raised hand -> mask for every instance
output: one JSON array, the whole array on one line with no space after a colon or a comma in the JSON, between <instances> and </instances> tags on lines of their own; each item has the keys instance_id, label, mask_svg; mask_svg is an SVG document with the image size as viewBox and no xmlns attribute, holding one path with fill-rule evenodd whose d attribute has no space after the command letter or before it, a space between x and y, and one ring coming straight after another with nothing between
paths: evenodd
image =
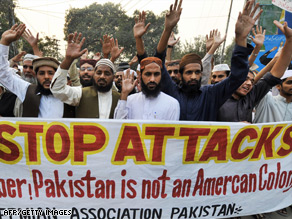
<instances>
[{"instance_id":1,"label":"raised hand","mask_svg":"<svg viewBox=\"0 0 292 219\"><path fill-rule=\"evenodd\" d=\"M120 55L124 49L124 47L119 48L118 42L117 38L116 40L112 38L110 42L111 42L111 61L114 62Z\"/></svg>"},{"instance_id":2,"label":"raised hand","mask_svg":"<svg viewBox=\"0 0 292 219\"><path fill-rule=\"evenodd\" d=\"M127 72L122 74L122 87L121 98L122 100L126 100L128 95L129 95L130 92L134 89L137 82L137 78L135 81L134 79L134 73L130 73L130 69L128 69L125 71Z\"/></svg>"},{"instance_id":3,"label":"raised hand","mask_svg":"<svg viewBox=\"0 0 292 219\"><path fill-rule=\"evenodd\" d=\"M263 31L262 28L262 26L260 26L260 29L257 25L256 28L256 32L254 28L252 30L253 36L250 36L250 37L255 44L255 45L262 46L264 43L266 30Z\"/></svg>"},{"instance_id":4,"label":"raised hand","mask_svg":"<svg viewBox=\"0 0 292 219\"><path fill-rule=\"evenodd\" d=\"M102 47L102 52L104 56L104 58L108 58L111 50L111 39L113 38L108 35L106 33L103 37L103 41L101 38L100 40Z\"/></svg>"},{"instance_id":5,"label":"raised hand","mask_svg":"<svg viewBox=\"0 0 292 219\"><path fill-rule=\"evenodd\" d=\"M208 52L212 46L213 44L213 38L214 40L213 36L215 31L215 29L211 30L208 37L208 33L206 36L206 52Z\"/></svg>"},{"instance_id":6,"label":"raised hand","mask_svg":"<svg viewBox=\"0 0 292 219\"><path fill-rule=\"evenodd\" d=\"M242 13L240 12L237 20L235 30L236 38L242 40L246 40L246 38L257 20L258 20L263 10L259 10L261 11L255 16L255 13L259 7L259 3L256 4L253 10L252 9L253 4L255 0L251 0L247 2L244 8Z\"/></svg>"},{"instance_id":7,"label":"raised hand","mask_svg":"<svg viewBox=\"0 0 292 219\"><path fill-rule=\"evenodd\" d=\"M28 29L24 31L23 37L31 46L32 47L36 47L38 43L39 35L39 33L37 33L36 37L34 37L29 29Z\"/></svg>"},{"instance_id":8,"label":"raised hand","mask_svg":"<svg viewBox=\"0 0 292 219\"><path fill-rule=\"evenodd\" d=\"M178 0L175 0L175 4L170 6L170 10L169 11L166 15L165 20L165 29L169 30L173 31L172 30L176 25L178 22L179 21L182 10L181 6L182 4L182 0L180 0L178 5L177 6Z\"/></svg>"},{"instance_id":9,"label":"raised hand","mask_svg":"<svg viewBox=\"0 0 292 219\"><path fill-rule=\"evenodd\" d=\"M98 62L101 58L101 54L102 53L98 52L94 54L93 59L97 61Z\"/></svg>"},{"instance_id":10,"label":"raised hand","mask_svg":"<svg viewBox=\"0 0 292 219\"><path fill-rule=\"evenodd\" d=\"M138 62L138 58L136 54L131 60L129 63L130 66L133 64Z\"/></svg>"},{"instance_id":11,"label":"raised hand","mask_svg":"<svg viewBox=\"0 0 292 219\"><path fill-rule=\"evenodd\" d=\"M142 14L140 11L139 15L139 19L135 18L135 24L133 28L134 38L140 38L146 33L148 28L149 28L150 24L149 22L145 27L146 13L145 11L142 11Z\"/></svg>"},{"instance_id":12,"label":"raised hand","mask_svg":"<svg viewBox=\"0 0 292 219\"><path fill-rule=\"evenodd\" d=\"M172 46L176 45L180 38L179 36L177 39L175 39L174 34L173 32L172 32L169 38L168 42L168 46Z\"/></svg>"},{"instance_id":13,"label":"raised hand","mask_svg":"<svg viewBox=\"0 0 292 219\"><path fill-rule=\"evenodd\" d=\"M226 36L225 34L222 38L220 32L216 29L214 32L213 39L213 43L219 45L221 45L222 41L223 43L226 38Z\"/></svg>"},{"instance_id":14,"label":"raised hand","mask_svg":"<svg viewBox=\"0 0 292 219\"><path fill-rule=\"evenodd\" d=\"M0 43L4 45L8 46L13 42L17 40L21 37L24 32L26 28L25 24L19 24L21 25L16 24L12 26L11 29L8 30L3 33L1 39Z\"/></svg>"},{"instance_id":15,"label":"raised hand","mask_svg":"<svg viewBox=\"0 0 292 219\"><path fill-rule=\"evenodd\" d=\"M88 50L86 49L81 50L82 47L84 43L85 39L84 36L81 40L82 35L80 32L78 35L76 31L74 34L69 34L68 39L68 43L66 53L66 57L70 58L74 60L74 59L78 58Z\"/></svg>"},{"instance_id":16,"label":"raised hand","mask_svg":"<svg viewBox=\"0 0 292 219\"><path fill-rule=\"evenodd\" d=\"M79 58L84 59L88 59L88 51L87 51Z\"/></svg>"},{"instance_id":17,"label":"raised hand","mask_svg":"<svg viewBox=\"0 0 292 219\"><path fill-rule=\"evenodd\" d=\"M12 61L17 63L21 61L22 61L22 57L27 53L24 51L22 51L19 53L11 59Z\"/></svg>"},{"instance_id":18,"label":"raised hand","mask_svg":"<svg viewBox=\"0 0 292 219\"><path fill-rule=\"evenodd\" d=\"M274 22L273 22L284 34L286 38L286 40L291 40L292 38L292 29L288 27L287 21L286 23L285 21L283 25L278 21L274 20Z\"/></svg>"}]
</instances>

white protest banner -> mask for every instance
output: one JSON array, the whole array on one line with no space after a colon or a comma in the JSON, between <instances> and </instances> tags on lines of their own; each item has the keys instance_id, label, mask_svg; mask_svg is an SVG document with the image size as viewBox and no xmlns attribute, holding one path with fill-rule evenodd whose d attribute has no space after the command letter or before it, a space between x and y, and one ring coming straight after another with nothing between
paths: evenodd
<instances>
[{"instance_id":1,"label":"white protest banner","mask_svg":"<svg viewBox=\"0 0 292 219\"><path fill-rule=\"evenodd\" d=\"M61 119L57 121L50 119L44 120L24 118L0 118L0 218L111 218L115 219L136 218L226 218L274 211L292 205L292 122L263 124L196 122L143 121L129 120L67 119Z\"/></svg>"},{"instance_id":2,"label":"white protest banner","mask_svg":"<svg viewBox=\"0 0 292 219\"><path fill-rule=\"evenodd\" d=\"M272 5L273 3L276 7L277 6L286 11L292 12L292 1L290 0L272 0Z\"/></svg>"}]
</instances>

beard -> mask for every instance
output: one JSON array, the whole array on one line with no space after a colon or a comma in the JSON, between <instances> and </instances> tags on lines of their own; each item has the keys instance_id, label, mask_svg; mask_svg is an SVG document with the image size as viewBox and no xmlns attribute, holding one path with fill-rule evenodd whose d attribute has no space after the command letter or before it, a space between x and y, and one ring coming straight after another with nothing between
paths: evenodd
<instances>
[{"instance_id":1,"label":"beard","mask_svg":"<svg viewBox=\"0 0 292 219\"><path fill-rule=\"evenodd\" d=\"M96 80L92 80L93 84L93 85L96 89L96 90L100 92L105 92L103 93L110 91L110 90L112 87L112 82L108 84L105 85L107 86L100 86L94 81ZM107 82L103 79L99 79L98 82L100 81L104 81L105 84Z\"/></svg>"},{"instance_id":2,"label":"beard","mask_svg":"<svg viewBox=\"0 0 292 219\"><path fill-rule=\"evenodd\" d=\"M37 94L39 91L42 95L49 96L47 95L52 95L52 93L50 89L45 89L39 82L38 80L37 82L37 90L36 88Z\"/></svg>"},{"instance_id":3,"label":"beard","mask_svg":"<svg viewBox=\"0 0 292 219\"><path fill-rule=\"evenodd\" d=\"M187 82L182 78L182 90L186 93L191 96L197 94L201 86L201 77L199 81L195 79L191 80ZM194 82L197 82L193 84L190 84Z\"/></svg>"},{"instance_id":4,"label":"beard","mask_svg":"<svg viewBox=\"0 0 292 219\"><path fill-rule=\"evenodd\" d=\"M121 82L120 83L116 83L115 81L115 85L119 92L121 92L122 89Z\"/></svg>"},{"instance_id":5,"label":"beard","mask_svg":"<svg viewBox=\"0 0 292 219\"><path fill-rule=\"evenodd\" d=\"M37 79L34 77L27 77L23 74L21 77L22 79L32 84L38 84Z\"/></svg>"},{"instance_id":6,"label":"beard","mask_svg":"<svg viewBox=\"0 0 292 219\"><path fill-rule=\"evenodd\" d=\"M157 84L154 82L150 82L147 84L151 83L156 84L156 86L154 90L150 90L141 78L141 86L143 94L146 94L144 95L148 98L149 97L157 97L160 92L161 88L161 84L159 84L161 83Z\"/></svg>"},{"instance_id":7,"label":"beard","mask_svg":"<svg viewBox=\"0 0 292 219\"><path fill-rule=\"evenodd\" d=\"M84 80L81 76L80 78L80 82L82 86L82 87L86 87L94 85L93 84L93 78L92 78L89 80Z\"/></svg>"}]
</instances>

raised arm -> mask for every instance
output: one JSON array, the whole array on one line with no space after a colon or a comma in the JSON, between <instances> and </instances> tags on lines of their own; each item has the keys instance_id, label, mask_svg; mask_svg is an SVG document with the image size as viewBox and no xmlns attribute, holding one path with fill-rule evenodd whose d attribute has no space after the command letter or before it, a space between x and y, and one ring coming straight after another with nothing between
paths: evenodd
<instances>
[{"instance_id":1,"label":"raised arm","mask_svg":"<svg viewBox=\"0 0 292 219\"><path fill-rule=\"evenodd\" d=\"M184 0L179 0L179 2L178 4L178 0L175 0L175 4L170 6L170 8L169 12L166 13L165 19L165 23L163 32L157 47L157 53L162 53L165 51L168 41L169 38L173 30L173 29L177 24L180 18L180 17L182 10L182 1Z\"/></svg>"},{"instance_id":2,"label":"raised arm","mask_svg":"<svg viewBox=\"0 0 292 219\"><path fill-rule=\"evenodd\" d=\"M13 67L14 64L19 64L19 62L23 60L22 57L27 53L24 51L19 52L16 56L15 56L9 60L10 66L11 67Z\"/></svg>"},{"instance_id":3,"label":"raised arm","mask_svg":"<svg viewBox=\"0 0 292 219\"><path fill-rule=\"evenodd\" d=\"M259 29L258 25L256 28L256 33L253 27L253 30L252 28L253 37L251 36L252 41L255 43L255 46L253 51L249 58L249 66L252 66L264 42L265 38L265 34L266 30L263 31L261 25Z\"/></svg>"},{"instance_id":4,"label":"raised arm","mask_svg":"<svg viewBox=\"0 0 292 219\"><path fill-rule=\"evenodd\" d=\"M175 39L174 34L172 31L170 38L169 36L169 38L167 47L166 60L167 61L171 61L171 55L173 48L178 42L180 38L179 36L177 39Z\"/></svg>"},{"instance_id":5,"label":"raised arm","mask_svg":"<svg viewBox=\"0 0 292 219\"><path fill-rule=\"evenodd\" d=\"M19 99L23 102L25 98L26 92L29 85L29 83L16 76L14 70L11 68L9 66L8 56L9 52L9 45L20 38L24 32L26 28L24 24L22 24L18 25L16 24L11 27L11 29L5 31L2 35L0 42L0 83L2 83L5 87L16 95L17 95Z\"/></svg>"},{"instance_id":6,"label":"raised arm","mask_svg":"<svg viewBox=\"0 0 292 219\"><path fill-rule=\"evenodd\" d=\"M111 39L112 39L109 35L105 34L103 37L103 41L101 38L100 40L102 47L102 51L104 59L105 58L109 58L109 56L111 49Z\"/></svg>"},{"instance_id":7,"label":"raised arm","mask_svg":"<svg viewBox=\"0 0 292 219\"><path fill-rule=\"evenodd\" d=\"M278 59L275 64L271 70L271 74L276 77L281 78L289 65L291 61L292 53L292 29L288 27L287 21L286 23L285 21L283 25L279 22L278 21L274 21L274 23L284 34L286 38L286 41L284 46L281 51L281 53Z\"/></svg>"},{"instance_id":8,"label":"raised arm","mask_svg":"<svg viewBox=\"0 0 292 219\"><path fill-rule=\"evenodd\" d=\"M134 80L134 74L132 73L130 73L130 69L127 69L126 73L123 73L122 76L122 88L120 100L115 110L114 117L116 119L128 119L129 117L129 112L126 106L127 104L127 100L128 96L133 89L134 89L136 84L137 84L137 80L138 79Z\"/></svg>"},{"instance_id":9,"label":"raised arm","mask_svg":"<svg viewBox=\"0 0 292 219\"><path fill-rule=\"evenodd\" d=\"M247 47L247 37L249 33L252 29L255 23L259 18L263 10L259 10L261 11L255 16L255 13L259 7L259 3L256 4L253 10L252 11L252 7L253 5L255 0L252 0L247 2L242 12L240 12L236 23L235 32L235 40L236 44L243 47Z\"/></svg>"},{"instance_id":10,"label":"raised arm","mask_svg":"<svg viewBox=\"0 0 292 219\"><path fill-rule=\"evenodd\" d=\"M226 35L222 37L219 31L214 29L215 30L210 31L210 33L209 38L207 34L206 39L206 50L208 50L207 54L205 56L202 60L203 68L201 85L207 85L211 74L212 68L212 64L213 56L216 51L219 47L224 41L226 39Z\"/></svg>"},{"instance_id":11,"label":"raised arm","mask_svg":"<svg viewBox=\"0 0 292 219\"><path fill-rule=\"evenodd\" d=\"M256 75L254 80L254 84L256 84L266 73L271 71L272 68L276 62L279 57L279 56L281 52L281 50L279 50L271 61Z\"/></svg>"},{"instance_id":12,"label":"raised arm","mask_svg":"<svg viewBox=\"0 0 292 219\"><path fill-rule=\"evenodd\" d=\"M33 50L34 55L38 55L36 56L42 57L43 55L41 51L39 50L38 43L39 37L39 33L37 33L36 37L34 37L29 29L25 30L25 31L23 35L23 38L29 43Z\"/></svg>"},{"instance_id":13,"label":"raised arm","mask_svg":"<svg viewBox=\"0 0 292 219\"><path fill-rule=\"evenodd\" d=\"M80 32L78 35L76 31L74 34L69 34L68 39L67 49L66 51L65 58L60 65L61 69L68 70L74 60L74 59L78 58L88 50L86 49L81 50L82 47L84 43L85 39L84 36L82 39L82 35Z\"/></svg>"},{"instance_id":14,"label":"raised arm","mask_svg":"<svg viewBox=\"0 0 292 219\"><path fill-rule=\"evenodd\" d=\"M85 40L85 38L82 38L82 34L81 33L77 34L76 32L73 34L69 34L67 48L64 60L63 60L54 76L52 80L51 87L51 91L55 97L66 103L70 105L78 105L81 97L82 93L81 87L71 87L67 85L67 76L68 70L74 60L78 58L88 50L86 49L81 50Z\"/></svg>"},{"instance_id":15,"label":"raised arm","mask_svg":"<svg viewBox=\"0 0 292 219\"><path fill-rule=\"evenodd\" d=\"M112 38L110 42L111 42L111 49L110 54L111 52L111 56L110 60L114 63L117 58L118 60L118 58L123 51L124 49L124 47L119 48L118 40L113 38Z\"/></svg>"},{"instance_id":16,"label":"raised arm","mask_svg":"<svg viewBox=\"0 0 292 219\"><path fill-rule=\"evenodd\" d=\"M142 37L147 31L150 25L150 23L148 23L145 27L146 13L145 11L142 11L142 13L139 13L139 19L135 18L135 24L133 28L133 32L136 43L137 54L140 55L144 55L145 51L144 47L144 43Z\"/></svg>"}]
</instances>

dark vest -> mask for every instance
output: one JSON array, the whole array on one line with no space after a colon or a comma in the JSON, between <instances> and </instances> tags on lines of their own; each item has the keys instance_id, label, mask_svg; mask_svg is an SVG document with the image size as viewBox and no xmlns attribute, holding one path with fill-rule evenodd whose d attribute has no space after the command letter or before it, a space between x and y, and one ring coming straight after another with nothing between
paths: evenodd
<instances>
[{"instance_id":1,"label":"dark vest","mask_svg":"<svg viewBox=\"0 0 292 219\"><path fill-rule=\"evenodd\" d=\"M0 116L5 117L14 117L14 113L13 113L16 97L17 96L8 91L7 91L3 93L2 96L0 100Z\"/></svg>"},{"instance_id":2,"label":"dark vest","mask_svg":"<svg viewBox=\"0 0 292 219\"><path fill-rule=\"evenodd\" d=\"M93 86L88 87L82 88L82 96L80 100L79 106L76 107L76 118L99 118L99 111L98 94L96 88ZM110 113L109 118L112 119L114 115L114 111L117 105L120 95L117 91L113 90L112 91L112 104Z\"/></svg>"},{"instance_id":3,"label":"dark vest","mask_svg":"<svg viewBox=\"0 0 292 219\"><path fill-rule=\"evenodd\" d=\"M38 93L37 89L37 85L32 85L31 83L28 88L26 94L25 99L23 103L23 117L38 117L39 112L39 108L41 96L41 94L36 94ZM74 118L75 110L75 108L66 104L64 104L64 109L63 118Z\"/></svg>"}]
</instances>

